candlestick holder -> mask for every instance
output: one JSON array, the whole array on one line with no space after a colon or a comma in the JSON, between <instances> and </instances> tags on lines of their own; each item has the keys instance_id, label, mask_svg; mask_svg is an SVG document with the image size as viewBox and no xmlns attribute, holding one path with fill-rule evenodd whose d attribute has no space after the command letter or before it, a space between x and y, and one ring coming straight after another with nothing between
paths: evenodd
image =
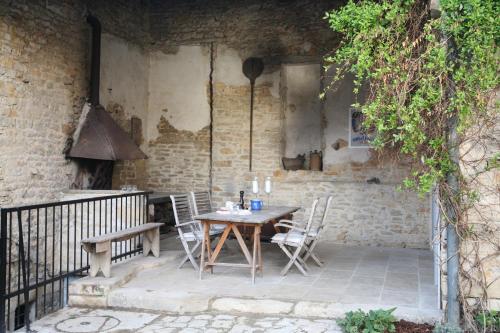
<instances>
[{"instance_id":1,"label":"candlestick holder","mask_svg":"<svg viewBox=\"0 0 500 333\"><path fill-rule=\"evenodd\" d=\"M259 190L259 186L258 177L254 177L254 180L252 182L252 192L254 195L256 200L257 198L258 200L257 194L258 196Z\"/></svg>"},{"instance_id":2,"label":"candlestick holder","mask_svg":"<svg viewBox=\"0 0 500 333\"><path fill-rule=\"evenodd\" d=\"M267 202L266 206L270 206L270 197L272 186L271 181L271 177L266 177L264 186L264 190L267 195Z\"/></svg>"}]
</instances>

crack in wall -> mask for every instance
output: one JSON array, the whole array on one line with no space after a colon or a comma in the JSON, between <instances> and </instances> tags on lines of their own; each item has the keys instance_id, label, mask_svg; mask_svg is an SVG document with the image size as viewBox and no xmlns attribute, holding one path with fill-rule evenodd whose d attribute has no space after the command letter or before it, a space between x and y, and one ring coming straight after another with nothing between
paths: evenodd
<instances>
[{"instance_id":1,"label":"crack in wall","mask_svg":"<svg viewBox=\"0 0 500 333\"><path fill-rule=\"evenodd\" d=\"M210 44L210 61L209 84L209 101L210 115L209 138L210 142L209 143L210 147L209 160L209 190L212 194L213 164L213 120L214 98L214 87L213 80L215 61L215 53L214 51L215 47L213 41Z\"/></svg>"}]
</instances>

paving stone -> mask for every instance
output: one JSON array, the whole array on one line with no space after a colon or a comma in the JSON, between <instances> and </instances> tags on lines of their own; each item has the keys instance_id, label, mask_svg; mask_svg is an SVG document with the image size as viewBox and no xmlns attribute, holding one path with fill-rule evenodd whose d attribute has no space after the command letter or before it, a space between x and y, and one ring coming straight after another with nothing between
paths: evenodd
<instances>
[{"instance_id":1,"label":"paving stone","mask_svg":"<svg viewBox=\"0 0 500 333\"><path fill-rule=\"evenodd\" d=\"M206 320L212 319L213 317L212 315L208 315L204 314L205 315L198 315L194 316L195 319Z\"/></svg>"},{"instance_id":2,"label":"paving stone","mask_svg":"<svg viewBox=\"0 0 500 333\"><path fill-rule=\"evenodd\" d=\"M190 321L188 325L190 327L199 328L206 327L208 323L208 321L207 320L199 319L195 319L191 321Z\"/></svg>"},{"instance_id":3,"label":"paving stone","mask_svg":"<svg viewBox=\"0 0 500 333\"><path fill-rule=\"evenodd\" d=\"M134 331L138 333L196 333L200 332L209 333L240 333L263 332L285 333L292 332L319 333L341 333L335 321L326 319L321 320L295 317L238 316L230 314L196 314L192 316L178 315L162 315L137 312L109 310L104 309L94 310L74 308L65 308L32 324L33 332L42 333L56 333L60 332L73 333L98 333L104 328L110 333Z\"/></svg>"},{"instance_id":4,"label":"paving stone","mask_svg":"<svg viewBox=\"0 0 500 333\"><path fill-rule=\"evenodd\" d=\"M232 315L217 315L215 318L215 320L234 320L236 317Z\"/></svg>"},{"instance_id":5,"label":"paving stone","mask_svg":"<svg viewBox=\"0 0 500 333\"><path fill-rule=\"evenodd\" d=\"M181 333L198 333L203 332L203 330L195 328L185 328L178 331Z\"/></svg>"},{"instance_id":6,"label":"paving stone","mask_svg":"<svg viewBox=\"0 0 500 333\"><path fill-rule=\"evenodd\" d=\"M232 325L233 327L234 322L233 320L227 321L229 320L214 320L211 325L212 325L213 328L226 328L226 329L231 327Z\"/></svg>"}]
</instances>

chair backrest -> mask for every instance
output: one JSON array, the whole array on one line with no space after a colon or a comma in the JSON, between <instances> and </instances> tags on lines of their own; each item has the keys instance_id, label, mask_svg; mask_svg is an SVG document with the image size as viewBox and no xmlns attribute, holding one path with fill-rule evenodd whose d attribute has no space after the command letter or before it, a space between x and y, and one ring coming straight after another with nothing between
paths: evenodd
<instances>
[{"instance_id":1,"label":"chair backrest","mask_svg":"<svg viewBox=\"0 0 500 333\"><path fill-rule=\"evenodd\" d=\"M331 202L333 198L331 195L327 197L323 213L318 230L318 236L321 234L324 229L326 229L326 219L328 215Z\"/></svg>"},{"instance_id":2,"label":"chair backrest","mask_svg":"<svg viewBox=\"0 0 500 333\"><path fill-rule=\"evenodd\" d=\"M305 226L305 234L306 236L309 232L312 226L312 223L314 219L314 217L319 199L315 199L312 204L311 211L309 217Z\"/></svg>"},{"instance_id":3,"label":"chair backrest","mask_svg":"<svg viewBox=\"0 0 500 333\"><path fill-rule=\"evenodd\" d=\"M194 216L208 213L213 212L212 202L211 201L210 192L208 191L202 191L198 192L191 192L191 199L192 197Z\"/></svg>"},{"instance_id":4,"label":"chair backrest","mask_svg":"<svg viewBox=\"0 0 500 333\"><path fill-rule=\"evenodd\" d=\"M199 223L186 226L179 226L183 223L194 221L192 209L188 194L178 194L176 195L170 195L170 197L174 214L176 226L178 227L179 233L193 231L193 227L197 231L201 231L201 226Z\"/></svg>"}]
</instances>

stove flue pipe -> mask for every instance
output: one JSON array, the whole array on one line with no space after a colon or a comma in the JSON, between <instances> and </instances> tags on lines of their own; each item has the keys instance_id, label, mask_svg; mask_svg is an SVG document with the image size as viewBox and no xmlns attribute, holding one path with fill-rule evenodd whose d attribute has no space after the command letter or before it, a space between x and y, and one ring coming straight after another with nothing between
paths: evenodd
<instances>
[{"instance_id":1,"label":"stove flue pipe","mask_svg":"<svg viewBox=\"0 0 500 333\"><path fill-rule=\"evenodd\" d=\"M91 63L90 86L90 100L91 104L95 106L99 104L100 75L100 64L101 42L101 25L98 19L90 14L88 14L86 20L92 28L92 38Z\"/></svg>"}]
</instances>

